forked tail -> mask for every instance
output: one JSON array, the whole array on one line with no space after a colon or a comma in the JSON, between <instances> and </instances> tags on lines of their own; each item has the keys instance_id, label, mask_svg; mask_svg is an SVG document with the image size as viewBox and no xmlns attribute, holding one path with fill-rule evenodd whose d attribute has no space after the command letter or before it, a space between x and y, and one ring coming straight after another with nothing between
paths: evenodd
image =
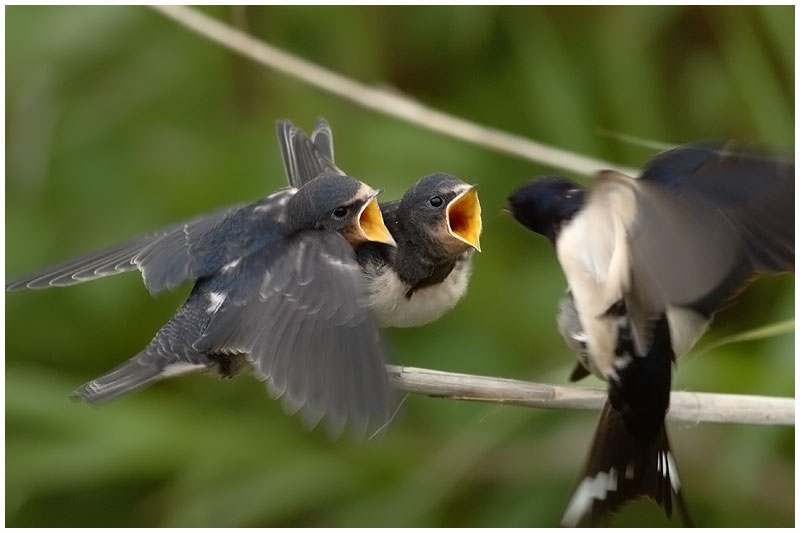
<instances>
[{"instance_id":1,"label":"forked tail","mask_svg":"<svg viewBox=\"0 0 800 533\"><path fill-rule=\"evenodd\" d=\"M621 412L616 410L607 401L595 434L585 472L569 503L562 519L562 526L574 527L584 522L600 525L627 502L642 497L649 497L665 510L666 516L671 517L673 507L673 498L685 526L693 526L692 521L682 496L680 482L674 458L671 452L665 426L662 424L655 437L646 442L629 430Z\"/></svg>"}]
</instances>

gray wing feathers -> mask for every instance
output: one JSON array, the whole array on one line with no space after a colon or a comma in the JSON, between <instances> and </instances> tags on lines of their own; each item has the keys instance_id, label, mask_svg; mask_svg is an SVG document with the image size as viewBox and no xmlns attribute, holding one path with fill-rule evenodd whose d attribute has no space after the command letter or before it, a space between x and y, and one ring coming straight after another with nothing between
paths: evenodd
<instances>
[{"instance_id":1,"label":"gray wing feathers","mask_svg":"<svg viewBox=\"0 0 800 533\"><path fill-rule=\"evenodd\" d=\"M735 233L741 249L756 272L781 272L794 270L794 229L795 189L793 160L787 157L758 150L735 143L710 142L690 144L659 154L646 167L641 178L642 189L654 195L665 193L692 203L694 208L707 216L716 216L720 224L724 224L729 233Z\"/></svg>"},{"instance_id":2,"label":"gray wing feathers","mask_svg":"<svg viewBox=\"0 0 800 533\"><path fill-rule=\"evenodd\" d=\"M158 234L135 239L122 244L110 247L90 255L58 264L21 277L6 284L6 290L39 289L69 286L106 276L133 270L139 268L132 261L136 256L158 239Z\"/></svg>"},{"instance_id":3,"label":"gray wing feathers","mask_svg":"<svg viewBox=\"0 0 800 533\"><path fill-rule=\"evenodd\" d=\"M225 302L195 346L202 351L246 354L257 376L266 381L271 394L282 399L285 408L290 414L300 410L305 421L312 426L322 420L329 432L337 436L346 424L358 436L369 427L378 427L389 419L391 402L387 377L384 367L384 356L376 322L367 305L358 265L351 246L338 234L309 232L289 243L283 255L272 264L264 275L260 289L247 300Z\"/></svg>"},{"instance_id":4,"label":"gray wing feathers","mask_svg":"<svg viewBox=\"0 0 800 533\"><path fill-rule=\"evenodd\" d=\"M196 262L191 250L204 234L222 221L226 215L239 208L235 207L224 209L99 251L49 267L6 283L6 290L37 289L68 286L137 269L141 270L144 282L149 291L154 294L166 289L173 289L185 281L196 278L201 273L203 265Z\"/></svg>"},{"instance_id":5,"label":"gray wing feathers","mask_svg":"<svg viewBox=\"0 0 800 533\"><path fill-rule=\"evenodd\" d=\"M156 293L166 289L172 290L184 282L210 273L208 270L216 266L207 261L208 250L197 250L204 237L230 214L238 210L241 206L236 206L205 215L174 227L163 235L159 240L145 249L132 260L142 272L145 284L151 293Z\"/></svg>"},{"instance_id":6,"label":"gray wing feathers","mask_svg":"<svg viewBox=\"0 0 800 533\"><path fill-rule=\"evenodd\" d=\"M325 173L344 174L334 163L333 156L332 134L329 125L322 119L318 119L317 123L311 137L287 120L278 121L276 126L281 154L285 170L290 186L297 188L301 187L318 176Z\"/></svg>"},{"instance_id":7,"label":"gray wing feathers","mask_svg":"<svg viewBox=\"0 0 800 533\"><path fill-rule=\"evenodd\" d=\"M664 309L666 305L700 306L704 315L712 312L735 294L754 273L790 271L794 270L794 165L790 162L730 145L698 143L670 150L654 158L638 180L622 179L615 173L602 173L591 194L611 195L622 186L632 187L635 192L635 215L627 228L633 273L631 283L644 313L650 309Z\"/></svg>"},{"instance_id":8,"label":"gray wing feathers","mask_svg":"<svg viewBox=\"0 0 800 533\"><path fill-rule=\"evenodd\" d=\"M723 218L689 198L678 197L664 191L644 189L638 196L638 217L630 237L633 272L633 281L640 296L661 308L668 304L688 305L702 298L725 280L727 274L740 262L745 260L740 237Z\"/></svg>"}]
</instances>

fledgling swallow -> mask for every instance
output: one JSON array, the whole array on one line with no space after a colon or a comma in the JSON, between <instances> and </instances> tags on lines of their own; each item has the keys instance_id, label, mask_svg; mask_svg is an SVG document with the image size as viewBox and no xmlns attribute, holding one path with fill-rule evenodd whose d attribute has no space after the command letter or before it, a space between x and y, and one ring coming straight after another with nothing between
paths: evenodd
<instances>
[{"instance_id":1,"label":"fledgling swallow","mask_svg":"<svg viewBox=\"0 0 800 533\"><path fill-rule=\"evenodd\" d=\"M466 293L471 271L471 261L474 250L480 251L481 209L476 187L446 173L437 173L422 178L398 200L380 204L383 217L397 245L393 247L375 242L366 243L356 249L372 307L382 327L407 327L420 326L436 320L455 306ZM334 163L333 135L329 124L319 117L310 137L287 120L278 122L277 127L279 142L289 183L296 187L326 172L344 173Z\"/></svg>"},{"instance_id":2,"label":"fledgling swallow","mask_svg":"<svg viewBox=\"0 0 800 533\"><path fill-rule=\"evenodd\" d=\"M221 210L14 280L6 285L7 290L32 289L67 286L139 268L146 286L153 295L191 280L195 284L187 300L141 352L123 364L75 390L74 396L91 404L105 401L161 380L192 372L214 371L228 378L247 363L290 414L301 410L305 423L314 426L322 419L329 432L337 437L346 425L358 436L389 421L392 409L383 351L374 314L371 309L353 248L375 240L391 247L394 241L384 223L376 201L377 192L351 177L337 174L325 174L299 188L284 188L248 205Z\"/></svg>"},{"instance_id":3,"label":"fledgling swallow","mask_svg":"<svg viewBox=\"0 0 800 533\"><path fill-rule=\"evenodd\" d=\"M710 142L689 144L657 154L646 166L638 180L614 171L601 171L588 189L559 176L540 177L520 187L509 197L509 210L518 222L551 240L568 283L568 292L560 304L558 327L580 362L570 379L579 379L591 372L608 382L609 398L601 415L583 477L566 510L561 524L573 527L588 517L593 522L605 519L629 500L642 496L650 497L670 515L674 496L685 520L689 522L664 422L669 403L672 365L676 357L686 353L706 330L715 312L736 295L756 273L794 272L794 162L733 143Z\"/></svg>"}]
</instances>

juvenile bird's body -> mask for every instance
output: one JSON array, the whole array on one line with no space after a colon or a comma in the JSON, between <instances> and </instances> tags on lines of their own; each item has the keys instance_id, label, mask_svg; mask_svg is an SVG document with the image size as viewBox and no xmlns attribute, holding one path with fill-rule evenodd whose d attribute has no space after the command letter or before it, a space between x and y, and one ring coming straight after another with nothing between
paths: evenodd
<instances>
[{"instance_id":1,"label":"juvenile bird's body","mask_svg":"<svg viewBox=\"0 0 800 533\"><path fill-rule=\"evenodd\" d=\"M438 319L454 307L466 293L472 268L469 254L459 258L450 265L439 267L439 271L423 279L430 283L424 284L402 279L396 270L390 267L387 259L380 255L376 257L360 252L359 257L372 307L382 327L412 327L421 326Z\"/></svg>"},{"instance_id":2,"label":"juvenile bird's body","mask_svg":"<svg viewBox=\"0 0 800 533\"><path fill-rule=\"evenodd\" d=\"M515 191L509 200L511 214L525 226L550 238L570 288L560 305L558 324L563 336L580 361L571 378L579 379L590 372L609 382L609 400L601 416L584 476L567 508L563 523L574 526L587 516L598 521L639 495L650 496L670 514L674 497L685 515L680 486L664 425L674 359L689 350L707 328L715 312L756 273L794 271L794 168L792 162L733 145L699 143L680 147L655 156L637 180L615 172L601 172L589 190L561 177L541 177Z\"/></svg>"},{"instance_id":3,"label":"juvenile bird's body","mask_svg":"<svg viewBox=\"0 0 800 533\"><path fill-rule=\"evenodd\" d=\"M481 230L480 206L475 188L448 174L437 173L422 178L398 200L380 204L383 218L397 245L392 247L376 242L366 243L356 249L372 308L382 327L409 327L420 326L436 320L452 309L466 293L472 268L471 261L474 250L479 249L479 237ZM334 164L332 131L326 121L319 118L310 137L287 121L278 122L277 129L285 168L290 185L299 186L326 172L343 172Z\"/></svg>"},{"instance_id":4,"label":"juvenile bird's body","mask_svg":"<svg viewBox=\"0 0 800 533\"><path fill-rule=\"evenodd\" d=\"M338 434L347 423L357 435L386 422L391 411L384 357L375 319L370 309L353 248L373 238L393 244L375 201L376 192L351 177L328 174L303 187L283 189L249 205L220 211L25 277L7 284L7 290L69 285L138 268L152 294L193 280L194 286L185 303L139 355L75 391L75 396L92 403L107 400L159 380L190 372L214 370L226 377L248 363L258 377L267 381L270 392L281 399L289 412L300 410L310 425L323 419L331 433Z\"/></svg>"},{"instance_id":5,"label":"juvenile bird's body","mask_svg":"<svg viewBox=\"0 0 800 533\"><path fill-rule=\"evenodd\" d=\"M217 241L216 233L233 245L216 250L201 260L202 254L195 256L199 263L206 261L208 265L200 271L211 273L199 277L188 298L175 314L159 331L147 347L135 357L105 375L86 384L74 392L75 396L93 403L105 401L163 379L193 372L215 371L228 378L242 366L234 353L227 357L199 349L194 344L201 338L216 314L231 295L238 278L254 278L246 284L250 284L262 273L254 270L255 262L252 257L260 250L286 245L278 235L288 233L285 206L295 191L288 189L273 194L254 204L233 210L222 217L204 233L202 239L197 234L197 243ZM163 238L138 248L141 259L148 247L155 251ZM164 288L152 279L148 286L152 292L158 292ZM170 281L166 284L171 288L179 285L185 273ZM256 268L267 270L272 260L268 257ZM26 283L29 288L42 288L42 283L38 281ZM51 279L48 284L55 286L61 284ZM241 232L251 236L236 235ZM268 213L273 216L261 216Z\"/></svg>"}]
</instances>

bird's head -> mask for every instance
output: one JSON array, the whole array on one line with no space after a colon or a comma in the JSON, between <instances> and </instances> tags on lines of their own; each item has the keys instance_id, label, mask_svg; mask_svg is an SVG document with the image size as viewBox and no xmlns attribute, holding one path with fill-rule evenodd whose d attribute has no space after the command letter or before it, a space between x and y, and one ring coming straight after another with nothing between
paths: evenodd
<instances>
[{"instance_id":1,"label":"bird's head","mask_svg":"<svg viewBox=\"0 0 800 533\"><path fill-rule=\"evenodd\" d=\"M571 219L583 207L586 190L581 185L560 176L542 176L533 179L515 190L508 199L506 209L518 222L529 229L546 237L554 243L563 224Z\"/></svg>"},{"instance_id":2,"label":"bird's head","mask_svg":"<svg viewBox=\"0 0 800 533\"><path fill-rule=\"evenodd\" d=\"M334 174L323 174L301 187L288 203L289 224L296 230L324 230L340 232L354 247L370 240L395 246L395 241L385 225L381 212L376 200L379 191L374 190L367 185L349 176Z\"/></svg>"},{"instance_id":3,"label":"bird's head","mask_svg":"<svg viewBox=\"0 0 800 533\"><path fill-rule=\"evenodd\" d=\"M480 235L482 230L481 209L476 187L450 175L442 173L437 173L421 178L400 200L399 215L409 234L414 241L428 247L432 251L437 251L446 255L456 256L472 248L480 251Z\"/></svg>"}]
</instances>

